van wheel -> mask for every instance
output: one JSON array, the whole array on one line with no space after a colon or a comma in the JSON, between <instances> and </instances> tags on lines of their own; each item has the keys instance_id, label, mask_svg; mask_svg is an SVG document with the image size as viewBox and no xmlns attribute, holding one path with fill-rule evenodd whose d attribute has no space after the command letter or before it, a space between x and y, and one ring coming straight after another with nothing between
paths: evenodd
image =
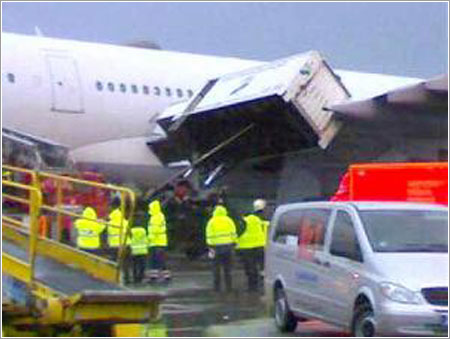
<instances>
[{"instance_id":1,"label":"van wheel","mask_svg":"<svg viewBox=\"0 0 450 339\"><path fill-rule=\"evenodd\" d=\"M276 325L278 329L282 332L294 332L297 326L297 319L290 310L288 304L285 294L282 288L277 288L275 292L275 312L274 316Z\"/></svg>"},{"instance_id":2,"label":"van wheel","mask_svg":"<svg viewBox=\"0 0 450 339\"><path fill-rule=\"evenodd\" d=\"M376 330L376 325L374 317L374 313L371 306L367 301L357 307L354 314L352 329L352 335L356 337L371 337L375 336Z\"/></svg>"}]
</instances>

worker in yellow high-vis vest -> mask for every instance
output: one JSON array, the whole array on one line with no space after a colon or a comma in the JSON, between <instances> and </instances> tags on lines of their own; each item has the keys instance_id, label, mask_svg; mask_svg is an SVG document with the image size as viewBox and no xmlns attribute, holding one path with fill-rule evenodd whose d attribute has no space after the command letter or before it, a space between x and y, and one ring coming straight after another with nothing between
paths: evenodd
<instances>
[{"instance_id":1,"label":"worker in yellow high-vis vest","mask_svg":"<svg viewBox=\"0 0 450 339\"><path fill-rule=\"evenodd\" d=\"M269 231L270 222L266 218L266 208L267 204L266 200L262 199L256 199L253 203L253 213L250 215L253 215L260 219L264 238L262 247L259 248L257 257L258 271L262 276L264 271L265 253L265 249L267 242L268 235L270 230Z\"/></svg>"},{"instance_id":2,"label":"worker in yellow high-vis vest","mask_svg":"<svg viewBox=\"0 0 450 339\"><path fill-rule=\"evenodd\" d=\"M233 220L228 215L226 208L222 205L217 205L213 211L213 215L208 222L206 228L206 241L209 248L210 257L213 261L213 267L214 289L217 293L221 291L221 268L224 272L225 283L227 292L232 292L232 280L231 271L233 259L234 248L236 244L236 226Z\"/></svg>"},{"instance_id":3,"label":"worker in yellow high-vis vest","mask_svg":"<svg viewBox=\"0 0 450 339\"><path fill-rule=\"evenodd\" d=\"M121 207L120 200L117 199L113 201L112 206L113 209L109 216L107 231L107 239L110 256L112 261L117 261L118 250L120 246L123 241L122 238L126 236L128 228L128 221L122 213Z\"/></svg>"},{"instance_id":4,"label":"worker in yellow high-vis vest","mask_svg":"<svg viewBox=\"0 0 450 339\"><path fill-rule=\"evenodd\" d=\"M166 249L168 245L167 229L166 224L166 219L161 207L159 200L154 200L149 205L149 212L150 216L148 224L148 235L150 255L150 280L154 281L160 278L166 281L171 280L171 272L168 270L166 260Z\"/></svg>"},{"instance_id":5,"label":"worker in yellow high-vis vest","mask_svg":"<svg viewBox=\"0 0 450 339\"><path fill-rule=\"evenodd\" d=\"M104 229L105 229L105 225L97 222L97 215L95 210L91 207L87 207L83 210L82 217L75 221L75 227L77 231L77 248L93 253L97 253L101 246L100 236Z\"/></svg>"},{"instance_id":6,"label":"worker in yellow high-vis vest","mask_svg":"<svg viewBox=\"0 0 450 339\"><path fill-rule=\"evenodd\" d=\"M133 279L134 283L139 283L143 280L145 271L147 254L148 254L148 240L147 233L144 227L135 226L131 229L130 242L131 254L132 258L133 272Z\"/></svg>"},{"instance_id":7,"label":"worker in yellow high-vis vest","mask_svg":"<svg viewBox=\"0 0 450 339\"><path fill-rule=\"evenodd\" d=\"M265 238L263 222L259 216L254 214L250 214L244 217L245 225L245 230L238 239L237 244L238 242L237 248L238 252L242 259L244 266L244 270L247 277L247 283L248 281L247 290L249 292L257 292L261 286L259 283L259 269L258 260L260 260L261 250L264 254L264 248Z\"/></svg>"}]
</instances>

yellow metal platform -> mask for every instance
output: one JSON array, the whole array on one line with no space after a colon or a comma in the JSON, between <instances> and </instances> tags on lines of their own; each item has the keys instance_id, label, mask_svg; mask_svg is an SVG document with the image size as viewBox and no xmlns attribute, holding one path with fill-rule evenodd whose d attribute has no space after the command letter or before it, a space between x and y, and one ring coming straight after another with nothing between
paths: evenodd
<instances>
[{"instance_id":1,"label":"yellow metal platform","mask_svg":"<svg viewBox=\"0 0 450 339\"><path fill-rule=\"evenodd\" d=\"M82 251L73 246L61 242L60 231L55 238L39 236L38 219L44 213L52 213L57 216L59 230L62 217L80 218L81 214L74 213L72 209L68 209L62 204L63 198L62 189L57 189L56 204L50 205L43 202L40 184L44 178L54 180L57 188L67 184L75 185L84 189L92 187L109 191L120 197L122 202L121 208L131 225L134 208L134 193L126 188L47 173L37 172L4 165L2 169L9 176L2 176L2 274L3 300L2 304L3 318L9 327L22 328L35 328L53 326L69 326L84 324L107 324L147 322L158 318L160 302L164 299L164 294L131 290L121 285L121 271L125 253L127 231L121 233L121 245L117 262L113 262L103 257ZM9 213L11 203L22 205L21 212ZM28 182L19 181L25 174ZM106 220L95 220L102 223L107 224Z\"/></svg>"}]
</instances>

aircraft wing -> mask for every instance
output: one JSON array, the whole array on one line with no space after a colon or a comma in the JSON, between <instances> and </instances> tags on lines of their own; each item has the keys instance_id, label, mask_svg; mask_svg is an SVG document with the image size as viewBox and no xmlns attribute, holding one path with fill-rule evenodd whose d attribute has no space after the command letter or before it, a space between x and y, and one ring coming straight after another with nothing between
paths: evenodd
<instances>
[{"instance_id":1,"label":"aircraft wing","mask_svg":"<svg viewBox=\"0 0 450 339\"><path fill-rule=\"evenodd\" d=\"M432 79L427 80L411 85L388 91L380 95L368 99L353 101L332 105L326 108L344 118L355 120L372 120L385 117L389 112L393 114L404 112L424 114L431 114L436 113L447 114L448 108L448 73Z\"/></svg>"}]
</instances>

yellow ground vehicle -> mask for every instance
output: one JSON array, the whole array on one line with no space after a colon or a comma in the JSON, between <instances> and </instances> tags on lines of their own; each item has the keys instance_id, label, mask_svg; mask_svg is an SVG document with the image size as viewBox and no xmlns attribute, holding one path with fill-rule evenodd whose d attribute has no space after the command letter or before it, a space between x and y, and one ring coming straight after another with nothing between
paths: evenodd
<instances>
[{"instance_id":1,"label":"yellow ground vehicle","mask_svg":"<svg viewBox=\"0 0 450 339\"><path fill-rule=\"evenodd\" d=\"M81 216L80 212L63 204L64 199L61 188L65 182L81 189L95 187L114 192L121 197L122 204L121 209L131 222L134 208L134 193L127 188L83 180L42 172L37 172L9 166L3 166L3 170L9 171L13 174L25 173L32 177L28 184L20 183L2 178L2 204L4 208L2 216L2 250L3 320L11 327L17 329L37 328L48 334L49 329L66 328L70 329L97 324L133 323L152 320L158 316L160 302L164 296L150 292L140 292L127 289L120 282L126 234L121 234L121 244L118 262L113 262L100 256L88 253L61 242L60 232L63 217L77 218ZM39 218L45 213L50 213L56 217L56 230L51 238L39 235ZM56 204L49 205L43 200L40 181L51 178L56 184ZM5 205L8 200L24 205L27 212L8 209ZM106 224L106 220L95 220Z\"/></svg>"}]
</instances>

